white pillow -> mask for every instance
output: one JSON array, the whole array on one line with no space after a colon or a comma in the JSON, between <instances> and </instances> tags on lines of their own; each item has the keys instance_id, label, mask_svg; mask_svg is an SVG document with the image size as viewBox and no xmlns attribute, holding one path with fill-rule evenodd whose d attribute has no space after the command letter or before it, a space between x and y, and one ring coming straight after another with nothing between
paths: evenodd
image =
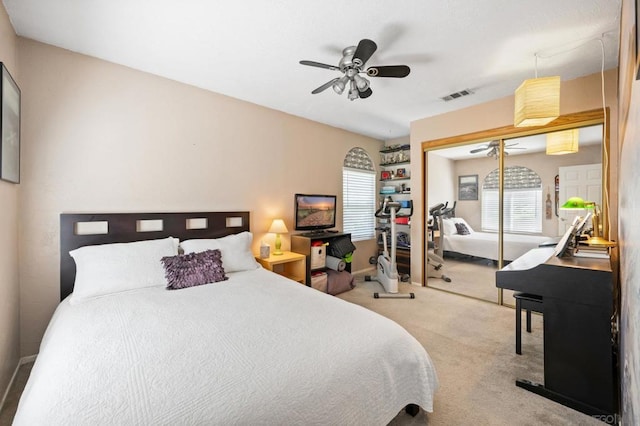
<instances>
[{"instance_id":1,"label":"white pillow","mask_svg":"<svg viewBox=\"0 0 640 426\"><path fill-rule=\"evenodd\" d=\"M260 267L253 255L251 249L252 240L253 236L249 231L243 232L216 239L196 239L184 241L180 244L185 254L195 252L201 252L207 250L219 249L222 256L222 265L226 273L256 269Z\"/></svg>"},{"instance_id":2,"label":"white pillow","mask_svg":"<svg viewBox=\"0 0 640 426\"><path fill-rule=\"evenodd\" d=\"M443 227L442 231L444 232L444 235L453 235L457 233L457 231L455 227L455 223L453 219L447 218L443 218L442 223L443 223Z\"/></svg>"},{"instance_id":3,"label":"white pillow","mask_svg":"<svg viewBox=\"0 0 640 426\"><path fill-rule=\"evenodd\" d=\"M148 287L160 286L165 287L167 283L164 268L161 262L161 258L167 256L174 256L178 254L179 239L169 237L164 239L141 241L129 243L120 243L86 246L74 250L69 253L74 259L76 266L76 273L74 290L70 299L71 305L93 298L115 293Z\"/></svg>"}]
</instances>

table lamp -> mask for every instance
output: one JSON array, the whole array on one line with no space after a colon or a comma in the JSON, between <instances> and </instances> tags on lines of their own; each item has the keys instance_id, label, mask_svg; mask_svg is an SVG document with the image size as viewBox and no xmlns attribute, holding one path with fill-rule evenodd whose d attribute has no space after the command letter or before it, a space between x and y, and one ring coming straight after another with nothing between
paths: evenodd
<instances>
[{"instance_id":1,"label":"table lamp","mask_svg":"<svg viewBox=\"0 0 640 426\"><path fill-rule=\"evenodd\" d=\"M281 233L288 233L288 230L282 219L274 219L268 232L276 234L275 245L275 249L272 255L282 255L283 253L281 250Z\"/></svg>"},{"instance_id":2,"label":"table lamp","mask_svg":"<svg viewBox=\"0 0 640 426\"><path fill-rule=\"evenodd\" d=\"M592 211L592 235L587 242L589 246L602 246L611 247L617 244L602 237L600 227L601 212L596 202L590 201L586 201L579 197L571 197L559 208L563 210L582 210L584 209Z\"/></svg>"}]
</instances>

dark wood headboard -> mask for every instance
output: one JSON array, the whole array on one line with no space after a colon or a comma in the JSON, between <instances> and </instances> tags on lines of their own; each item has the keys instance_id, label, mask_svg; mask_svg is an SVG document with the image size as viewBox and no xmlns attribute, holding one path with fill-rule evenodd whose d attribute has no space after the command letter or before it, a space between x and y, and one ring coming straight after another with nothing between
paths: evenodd
<instances>
[{"instance_id":1,"label":"dark wood headboard","mask_svg":"<svg viewBox=\"0 0 640 426\"><path fill-rule=\"evenodd\" d=\"M237 212L200 212L178 213L90 213L68 214L64 213L60 215L60 296L62 300L73 291L76 270L75 263L69 252L82 246L156 239L165 238L170 236L184 240L198 238L217 238L250 230L249 212L245 211ZM100 228L97 234L95 228Z\"/></svg>"}]
</instances>

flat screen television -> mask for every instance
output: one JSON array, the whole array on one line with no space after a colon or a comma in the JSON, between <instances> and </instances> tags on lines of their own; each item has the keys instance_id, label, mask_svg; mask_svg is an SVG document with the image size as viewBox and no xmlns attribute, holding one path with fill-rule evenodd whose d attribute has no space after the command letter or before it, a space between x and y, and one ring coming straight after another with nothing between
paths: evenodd
<instances>
[{"instance_id":1,"label":"flat screen television","mask_svg":"<svg viewBox=\"0 0 640 426\"><path fill-rule=\"evenodd\" d=\"M303 194L295 194L295 230L300 231L319 231L334 228L336 223L336 206L337 196L333 195Z\"/></svg>"}]
</instances>

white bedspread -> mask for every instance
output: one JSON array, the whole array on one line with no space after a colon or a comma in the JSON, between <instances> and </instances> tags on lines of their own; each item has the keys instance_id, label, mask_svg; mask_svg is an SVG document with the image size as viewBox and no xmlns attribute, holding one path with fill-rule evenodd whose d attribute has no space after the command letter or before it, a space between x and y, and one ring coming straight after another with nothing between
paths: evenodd
<instances>
[{"instance_id":1,"label":"white bedspread","mask_svg":"<svg viewBox=\"0 0 640 426\"><path fill-rule=\"evenodd\" d=\"M398 324L366 309L293 282L262 269L233 273L228 281L181 290L151 288L108 296L72 306L66 301L61 303L50 322L15 418L15 425L144 425L309 424L336 425L350 424L385 425L409 402L431 412L437 379L431 360L422 346Z\"/></svg>"},{"instance_id":2,"label":"white bedspread","mask_svg":"<svg viewBox=\"0 0 640 426\"><path fill-rule=\"evenodd\" d=\"M453 234L449 235L444 235L444 242L443 247L445 251L450 251L473 256L495 260L498 260L498 233L475 232L475 231L468 235ZM516 259L530 250L537 247L541 244L550 242L554 239L544 236L536 236L520 234L504 234L504 251L503 256L504 260L511 261Z\"/></svg>"}]
</instances>

